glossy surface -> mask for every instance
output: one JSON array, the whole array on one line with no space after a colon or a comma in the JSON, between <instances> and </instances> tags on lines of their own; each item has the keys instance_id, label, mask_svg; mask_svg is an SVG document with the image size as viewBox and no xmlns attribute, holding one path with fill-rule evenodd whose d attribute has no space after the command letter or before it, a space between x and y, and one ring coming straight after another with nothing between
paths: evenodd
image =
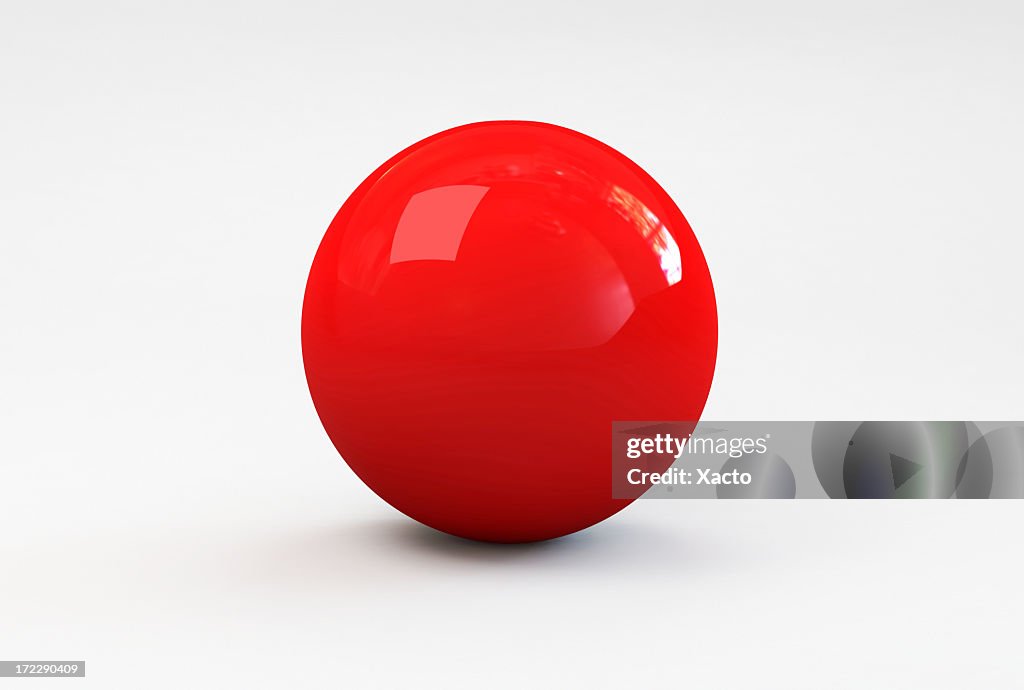
<instances>
[{"instance_id":1,"label":"glossy surface","mask_svg":"<svg viewBox=\"0 0 1024 690\"><path fill-rule=\"evenodd\" d=\"M717 345L717 316L712 283L702 252L685 218L667 195L642 169L611 148L578 132L538 122L490 122L463 126L434 135L393 156L358 187L333 220L315 257L306 290L302 322L303 355L311 395L326 431L345 460L365 483L396 509L434 528L468 538L507 542L530 541L562 536L601 521L630 502L611 498L611 425L613 420L696 420L704 407L713 375Z\"/></svg>"}]
</instances>

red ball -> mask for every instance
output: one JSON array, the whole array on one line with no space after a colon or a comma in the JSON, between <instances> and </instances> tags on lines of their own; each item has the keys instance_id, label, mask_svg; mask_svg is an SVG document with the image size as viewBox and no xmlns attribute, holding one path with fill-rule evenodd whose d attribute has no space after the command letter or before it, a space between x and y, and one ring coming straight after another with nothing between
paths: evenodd
<instances>
[{"instance_id":1,"label":"red ball","mask_svg":"<svg viewBox=\"0 0 1024 690\"><path fill-rule=\"evenodd\" d=\"M369 176L346 201L326 232L310 271L302 313L302 352L312 398L326 431L346 462L373 491L401 512L433 528L467 538L499 542L524 542L559 537L590 526L623 509L631 501L612 498L611 433L613 420L698 420L710 389L717 351L717 316L713 286L702 251L685 218L665 191L635 163L601 142L566 128L535 122L501 121L471 124L438 133L398 153Z\"/></svg>"}]
</instances>

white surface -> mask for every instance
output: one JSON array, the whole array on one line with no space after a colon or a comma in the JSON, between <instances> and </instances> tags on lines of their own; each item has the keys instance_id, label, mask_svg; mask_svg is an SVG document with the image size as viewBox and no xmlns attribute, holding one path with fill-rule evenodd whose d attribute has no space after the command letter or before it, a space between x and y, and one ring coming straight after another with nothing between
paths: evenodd
<instances>
[{"instance_id":1,"label":"white surface","mask_svg":"<svg viewBox=\"0 0 1024 690\"><path fill-rule=\"evenodd\" d=\"M673 194L699 235L715 277L722 326L719 367L706 418L1024 418L1020 185L1024 11L1015 3L671 3L359 3L198 3L6 3L0 15L0 299L5 327L0 332L0 658L87 659L88 687L298 686L385 687L661 686L791 688L1011 687L1021 682L1018 658L1024 600L1020 503L641 502L602 526L552 544L512 549L459 544L410 524L369 493L340 461L316 420L302 374L297 326L306 270L325 227L349 191L390 153L436 130L477 119L517 118L555 121L601 138L641 163Z\"/></svg>"}]
</instances>

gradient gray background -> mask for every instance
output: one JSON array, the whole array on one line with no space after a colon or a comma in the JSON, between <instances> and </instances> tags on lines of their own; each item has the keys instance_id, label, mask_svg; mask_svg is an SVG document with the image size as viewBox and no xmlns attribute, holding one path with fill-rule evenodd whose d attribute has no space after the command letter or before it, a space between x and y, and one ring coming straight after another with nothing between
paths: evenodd
<instances>
[{"instance_id":1,"label":"gradient gray background","mask_svg":"<svg viewBox=\"0 0 1024 690\"><path fill-rule=\"evenodd\" d=\"M89 687L284 686L405 687L598 687L645 686L818 688L1009 687L1018 683L1024 599L1020 502L640 502L612 521L560 542L525 548L480 547L437 537L405 520L372 495L338 459L310 404L299 358L299 307L308 265L330 218L356 183L393 152L434 131L478 119L519 118L553 121L596 136L636 159L674 195L701 240L715 279L721 318L721 353L707 419L1024 419L1021 298L1024 11L1019 3L937 2L474 3L4 2L0 6L0 348L0 657L87 659Z\"/></svg>"}]
</instances>

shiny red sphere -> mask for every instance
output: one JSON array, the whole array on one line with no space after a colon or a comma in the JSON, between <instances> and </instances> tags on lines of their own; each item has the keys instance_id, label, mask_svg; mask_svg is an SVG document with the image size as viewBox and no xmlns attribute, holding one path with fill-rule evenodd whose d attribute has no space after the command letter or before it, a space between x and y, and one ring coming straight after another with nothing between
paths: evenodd
<instances>
[{"instance_id":1,"label":"shiny red sphere","mask_svg":"<svg viewBox=\"0 0 1024 690\"><path fill-rule=\"evenodd\" d=\"M611 434L613 421L698 420L711 386L717 350L717 312L709 269L691 228L668 194L636 164L602 142L565 128L536 122L500 121L465 125L433 135L395 155L369 176L349 197L327 230L311 267L302 313L302 346L308 386L324 427L343 458L371 489L399 511L438 530L473 539L501 542L535 541L566 535L608 518L631 501L612 499Z\"/></svg>"}]
</instances>

